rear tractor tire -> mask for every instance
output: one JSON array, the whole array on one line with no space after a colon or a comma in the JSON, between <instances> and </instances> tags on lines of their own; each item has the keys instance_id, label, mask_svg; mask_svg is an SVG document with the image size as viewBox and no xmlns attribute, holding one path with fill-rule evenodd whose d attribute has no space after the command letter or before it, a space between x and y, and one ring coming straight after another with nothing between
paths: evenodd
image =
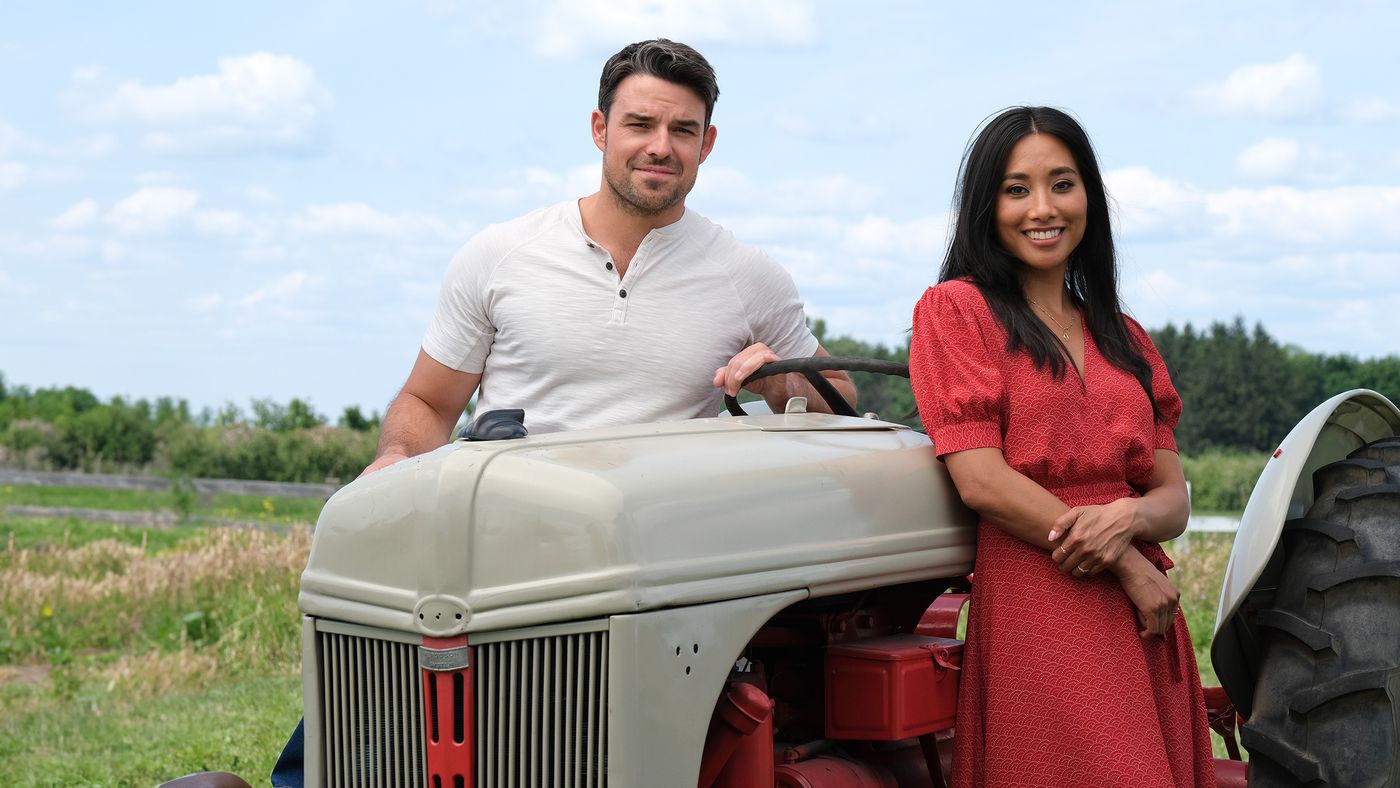
<instances>
[{"instance_id":1,"label":"rear tractor tire","mask_svg":"<svg viewBox=\"0 0 1400 788\"><path fill-rule=\"evenodd\" d=\"M1314 476L1315 502L1304 517L1286 522L1282 535L1283 562L1273 606L1257 612L1262 654L1251 719L1242 728L1242 741L1251 754L1248 779L1251 788L1341 787L1400 788L1400 438L1385 438L1354 451L1348 458L1319 468Z\"/></svg>"}]
</instances>

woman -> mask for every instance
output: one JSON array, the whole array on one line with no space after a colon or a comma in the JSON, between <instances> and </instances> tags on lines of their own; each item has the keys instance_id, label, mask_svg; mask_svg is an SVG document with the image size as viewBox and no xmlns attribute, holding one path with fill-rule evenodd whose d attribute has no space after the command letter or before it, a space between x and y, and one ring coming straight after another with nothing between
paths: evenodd
<instances>
[{"instance_id":1,"label":"woman","mask_svg":"<svg viewBox=\"0 0 1400 788\"><path fill-rule=\"evenodd\" d=\"M1121 786L1214 786L1209 736L1194 654L1176 591L1164 573L1172 564L1157 543L1183 532L1190 506L1172 432L1181 408L1164 366L1143 328L1121 313L1107 199L1091 144L1080 125L1058 109L1020 107L1003 111L984 126L963 157L954 234L937 286L928 290L915 309L910 371L921 417L964 502L980 514L975 583L959 702L953 776L955 786Z\"/></svg>"}]
</instances>

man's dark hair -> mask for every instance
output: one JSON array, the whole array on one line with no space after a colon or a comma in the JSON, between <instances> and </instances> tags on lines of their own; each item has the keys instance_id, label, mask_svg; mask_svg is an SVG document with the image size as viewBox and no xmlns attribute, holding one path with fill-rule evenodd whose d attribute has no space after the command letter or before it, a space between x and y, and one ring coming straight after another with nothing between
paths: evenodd
<instances>
[{"instance_id":1,"label":"man's dark hair","mask_svg":"<svg viewBox=\"0 0 1400 788\"><path fill-rule=\"evenodd\" d=\"M609 112L619 84L632 73L653 76L691 89L705 104L705 127L709 126L714 105L719 95L719 91L714 70L701 54L687 45L665 39L654 39L628 45L609 59L603 67L599 85L598 108L606 118Z\"/></svg>"}]
</instances>

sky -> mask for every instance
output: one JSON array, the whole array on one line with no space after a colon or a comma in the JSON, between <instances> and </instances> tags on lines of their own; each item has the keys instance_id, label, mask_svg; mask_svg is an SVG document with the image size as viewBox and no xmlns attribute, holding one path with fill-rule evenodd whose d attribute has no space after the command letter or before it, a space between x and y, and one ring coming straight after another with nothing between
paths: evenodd
<instances>
[{"instance_id":1,"label":"sky","mask_svg":"<svg viewBox=\"0 0 1400 788\"><path fill-rule=\"evenodd\" d=\"M523 0L45 3L8 0L0 8L0 372L9 385L85 387L102 397L181 397L197 408L302 397L333 421L348 404L381 411L403 382L419 346L450 256L481 227L597 190L601 157L588 134L601 63L629 41L665 36L698 47L718 71L717 143L687 204L778 259L793 275L811 317L825 319L829 332L892 345L904 342L913 304L938 274L959 160L980 121L1010 104L1052 105L1072 111L1093 137L1115 206L1122 295L1128 311L1150 328L1242 319L1303 350L1373 357L1400 353L1400 49L1400 8L1389 2L946 3L927 0Z\"/></svg>"}]
</instances>

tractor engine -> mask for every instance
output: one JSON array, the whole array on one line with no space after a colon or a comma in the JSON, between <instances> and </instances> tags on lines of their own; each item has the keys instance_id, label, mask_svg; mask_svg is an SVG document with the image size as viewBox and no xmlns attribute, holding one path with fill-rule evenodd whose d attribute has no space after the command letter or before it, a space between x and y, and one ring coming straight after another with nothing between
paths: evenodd
<instances>
[{"instance_id":1,"label":"tractor engine","mask_svg":"<svg viewBox=\"0 0 1400 788\"><path fill-rule=\"evenodd\" d=\"M940 786L956 692L961 645L955 638L961 586L972 566L976 519L964 508L925 436L900 425L860 418L794 413L632 426L493 441L463 440L355 481L336 494L323 510L301 587L307 785L466 788L509 786Z\"/></svg>"},{"instance_id":2,"label":"tractor engine","mask_svg":"<svg viewBox=\"0 0 1400 788\"><path fill-rule=\"evenodd\" d=\"M942 589L938 584L913 584L849 598L832 598L797 604L761 629L738 662L712 717L698 781L699 788L775 785L784 788L839 788L843 786L898 786L904 788L946 785L963 644L955 636L967 593L945 593L923 612L917 608Z\"/></svg>"}]
</instances>

